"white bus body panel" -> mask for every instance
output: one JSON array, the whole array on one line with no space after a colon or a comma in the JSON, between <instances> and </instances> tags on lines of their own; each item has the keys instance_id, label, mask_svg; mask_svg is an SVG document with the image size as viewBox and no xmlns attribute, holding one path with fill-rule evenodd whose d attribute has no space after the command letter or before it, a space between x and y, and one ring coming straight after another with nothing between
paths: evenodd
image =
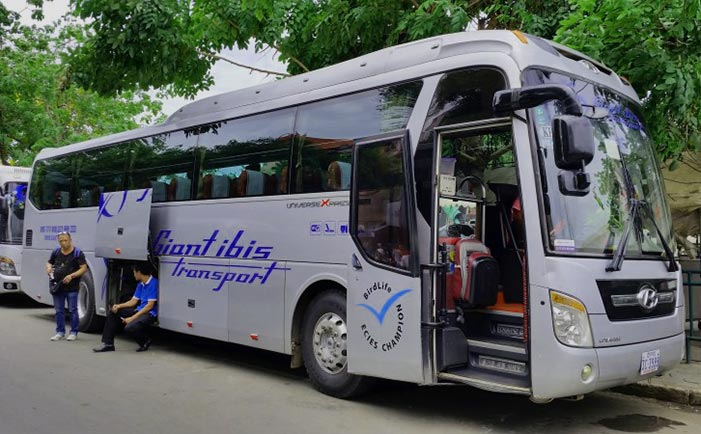
<instances>
[{"instance_id":1,"label":"white bus body panel","mask_svg":"<svg viewBox=\"0 0 701 434\"><path fill-rule=\"evenodd\" d=\"M148 235L151 210L152 189L141 189L143 190L120 191L101 194L96 220L95 251L96 256L113 259L146 260L148 256Z\"/></svg>"},{"instance_id":2,"label":"white bus body panel","mask_svg":"<svg viewBox=\"0 0 701 434\"><path fill-rule=\"evenodd\" d=\"M676 280L680 274L667 272L664 261L624 261L622 270L613 274L603 271L609 260L579 258L575 261L551 257L542 262L549 271L539 276L531 270L529 329L536 332L530 334L532 381L533 396L541 398L550 398L581 394L643 380L671 369L678 364L683 355L684 341L683 324L684 318L683 295L680 281L677 287L677 304L672 315L634 320L611 321L606 314L596 281L606 279L640 278L646 276ZM593 337L594 348L573 348L559 342L554 334L550 297L551 289L570 295L582 301L588 311ZM656 372L640 376L641 359L643 352L660 350L660 365ZM581 381L581 370L587 364L591 364L595 374L589 381ZM551 360L557 360L557 369L552 369Z\"/></svg>"},{"instance_id":3,"label":"white bus body panel","mask_svg":"<svg viewBox=\"0 0 701 434\"><path fill-rule=\"evenodd\" d=\"M22 261L21 257L22 249L22 245L6 244L0 244L0 256L13 262L16 271L16 275L11 275L0 272L0 294L7 293L15 293L21 291L21 269Z\"/></svg>"},{"instance_id":4,"label":"white bus body panel","mask_svg":"<svg viewBox=\"0 0 701 434\"><path fill-rule=\"evenodd\" d=\"M299 195L259 198L240 198L198 202L196 206L185 204L154 205L151 227L153 253L160 257L160 297L159 320L162 327L180 332L224 340L279 352L292 352L288 337L295 304L309 284L319 280L346 282L344 259L352 244L347 233L348 193Z\"/></svg>"},{"instance_id":5,"label":"white bus body panel","mask_svg":"<svg viewBox=\"0 0 701 434\"><path fill-rule=\"evenodd\" d=\"M349 329L348 346L348 372L391 379L420 383L424 381L421 336L421 286L420 279L379 268L365 260L354 247L355 255L362 268L356 269L351 265L347 311Z\"/></svg>"}]
</instances>

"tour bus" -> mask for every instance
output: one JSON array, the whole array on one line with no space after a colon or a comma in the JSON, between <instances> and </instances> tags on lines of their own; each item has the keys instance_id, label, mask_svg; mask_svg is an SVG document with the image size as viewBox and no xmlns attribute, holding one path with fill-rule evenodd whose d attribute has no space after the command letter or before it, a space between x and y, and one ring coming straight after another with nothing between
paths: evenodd
<instances>
[{"instance_id":1,"label":"tour bus","mask_svg":"<svg viewBox=\"0 0 701 434\"><path fill-rule=\"evenodd\" d=\"M0 171L0 294L19 292L21 288L20 283L21 258L23 226L27 188L30 179L31 169L22 167L8 166L2 165Z\"/></svg>"},{"instance_id":2,"label":"tour bus","mask_svg":"<svg viewBox=\"0 0 701 434\"><path fill-rule=\"evenodd\" d=\"M270 83L207 98L186 105L161 124L42 152L35 159L26 213L23 260L25 269L42 270L60 232L68 231L87 259L89 272L82 276L79 309L84 330L97 326L110 305L134 289L128 265L145 259L154 264L160 284L158 327L170 330L288 354L293 368L305 366L313 385L325 394L346 398L365 392L377 377L421 384L465 384L492 391L526 395L538 403L635 382L666 372L681 360L684 346L682 288L662 181L637 95L629 83L606 66L564 46L516 31L476 31L445 35L384 49L337 65ZM46 277L39 271L25 274L24 290L37 300L50 303Z\"/></svg>"}]
</instances>

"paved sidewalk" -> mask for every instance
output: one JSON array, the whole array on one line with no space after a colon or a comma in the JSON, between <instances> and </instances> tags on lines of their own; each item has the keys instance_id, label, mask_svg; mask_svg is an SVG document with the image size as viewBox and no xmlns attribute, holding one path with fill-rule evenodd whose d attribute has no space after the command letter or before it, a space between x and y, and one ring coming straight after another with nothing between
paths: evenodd
<instances>
[{"instance_id":1,"label":"paved sidewalk","mask_svg":"<svg viewBox=\"0 0 701 434\"><path fill-rule=\"evenodd\" d=\"M686 359L679 364L675 369L660 376L656 377L634 384L612 389L617 392L652 398L660 400L667 401L690 405L701 406L701 342L692 342L690 363L686 364Z\"/></svg>"}]
</instances>

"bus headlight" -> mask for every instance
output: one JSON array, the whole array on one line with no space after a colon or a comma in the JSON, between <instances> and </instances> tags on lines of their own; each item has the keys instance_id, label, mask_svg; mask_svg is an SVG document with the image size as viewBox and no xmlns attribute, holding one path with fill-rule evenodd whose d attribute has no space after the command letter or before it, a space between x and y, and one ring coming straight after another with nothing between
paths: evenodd
<instances>
[{"instance_id":1,"label":"bus headlight","mask_svg":"<svg viewBox=\"0 0 701 434\"><path fill-rule=\"evenodd\" d=\"M2 274L10 276L15 276L17 275L15 266L13 261L10 259L6 257L2 256L1 258L0 256L0 274Z\"/></svg>"},{"instance_id":2,"label":"bus headlight","mask_svg":"<svg viewBox=\"0 0 701 434\"><path fill-rule=\"evenodd\" d=\"M593 339L587 311L583 304L579 301L573 298L551 290L550 293L554 332L558 340L565 345L579 347L591 347L593 344Z\"/></svg>"}]
</instances>

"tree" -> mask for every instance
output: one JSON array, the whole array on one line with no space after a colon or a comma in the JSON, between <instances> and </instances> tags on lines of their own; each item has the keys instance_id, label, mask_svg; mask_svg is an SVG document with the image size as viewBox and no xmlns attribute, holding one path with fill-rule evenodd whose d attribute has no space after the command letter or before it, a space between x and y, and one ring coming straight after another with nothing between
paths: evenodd
<instances>
[{"instance_id":1,"label":"tree","mask_svg":"<svg viewBox=\"0 0 701 434\"><path fill-rule=\"evenodd\" d=\"M671 0L663 2L651 2L644 0L579 0L557 30L556 40L603 61L630 81L644 99L644 111L660 157L674 165L685 150L701 151L701 1Z\"/></svg>"},{"instance_id":2,"label":"tree","mask_svg":"<svg viewBox=\"0 0 701 434\"><path fill-rule=\"evenodd\" d=\"M74 52L73 63L78 83L104 94L113 94L126 89L157 87L182 95L191 95L213 84L209 69L224 48L244 48L253 42L258 50L271 49L278 51L290 74L316 69L386 47L444 33L463 31L469 28L512 28L559 41L603 61L619 73L629 78L645 101L644 109L662 160L678 158L684 150L701 148L698 102L701 98L699 54L701 23L698 1L678 0L651 2L643 0L208 0L72 0L77 16L92 20L92 36Z\"/></svg>"},{"instance_id":3,"label":"tree","mask_svg":"<svg viewBox=\"0 0 701 434\"><path fill-rule=\"evenodd\" d=\"M12 162L23 165L29 165L38 151L45 147L56 147L138 127L135 117L142 116L142 122L152 122L160 113L161 103L140 92L124 92L118 97L104 97L71 84L69 69L62 58L67 52L67 47L81 40L83 36L82 28L72 24L56 27L29 27L16 25L12 28L3 28L0 50L0 159L4 165Z\"/></svg>"},{"instance_id":4,"label":"tree","mask_svg":"<svg viewBox=\"0 0 701 434\"><path fill-rule=\"evenodd\" d=\"M73 59L77 80L85 86L105 94L111 94L132 88L167 87L176 94L188 96L212 85L209 70L223 49L235 47L246 48L253 42L258 50L272 49L279 52L280 60L287 63L289 71L274 73L278 75L295 74L323 67L386 47L443 33L462 31L484 10L513 3L521 5L521 1L394 0L154 0L72 0L76 16L92 21L93 36L75 51ZM526 14L533 10L534 17L545 10L546 6L558 1L526 1L520 9ZM489 21L479 19L480 26L486 27ZM533 19L540 24L548 19Z\"/></svg>"}]
</instances>

